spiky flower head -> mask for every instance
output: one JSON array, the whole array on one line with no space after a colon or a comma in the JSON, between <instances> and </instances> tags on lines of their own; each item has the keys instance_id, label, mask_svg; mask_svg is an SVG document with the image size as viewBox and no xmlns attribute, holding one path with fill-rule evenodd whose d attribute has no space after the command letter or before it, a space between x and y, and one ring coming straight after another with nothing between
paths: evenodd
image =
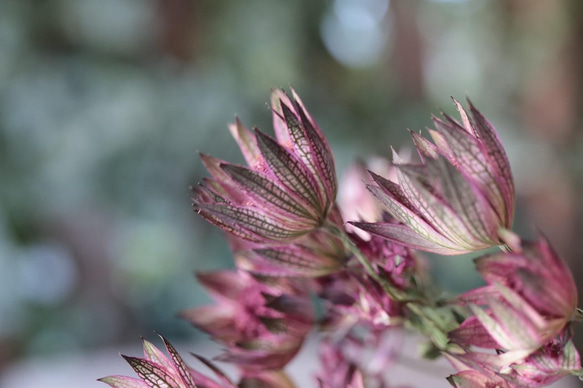
<instances>
[{"instance_id":1,"label":"spiky flower head","mask_svg":"<svg viewBox=\"0 0 583 388\"><path fill-rule=\"evenodd\" d=\"M230 126L230 131L237 142L247 162L247 167L228 163L207 155L200 155L212 178L206 180L195 189L194 209L207 220L233 235L255 242L289 241L313 231L325 222L334 203L337 191L334 159L328 143L318 126L292 88L292 99L279 89L272 93L273 122L276 139L255 128L253 133L238 120Z\"/></svg>"},{"instance_id":2,"label":"spiky flower head","mask_svg":"<svg viewBox=\"0 0 583 388\"><path fill-rule=\"evenodd\" d=\"M455 387L463 388L486 387L542 387L547 386L570 374L579 374L581 367L580 357L571 339L573 331L569 328L526 358L512 360L505 351L500 351L496 354L479 352L470 350L463 354L447 355L447 357L460 373L452 376L448 379Z\"/></svg>"},{"instance_id":3,"label":"spiky flower head","mask_svg":"<svg viewBox=\"0 0 583 388\"><path fill-rule=\"evenodd\" d=\"M200 362L215 374L216 380L211 378L200 372L187 366L178 352L166 339L161 336L169 355L167 356L150 342L143 339L144 358L123 356L140 378L121 376L109 376L98 380L116 388L230 388L295 388L290 379L282 371L263 371L256 373L244 373L238 384L231 381L227 375L212 362L201 356L191 353Z\"/></svg>"},{"instance_id":4,"label":"spiky flower head","mask_svg":"<svg viewBox=\"0 0 583 388\"><path fill-rule=\"evenodd\" d=\"M213 304L181 312L181 317L189 321L195 326L226 346L226 351L221 360L235 363L243 370L251 372L280 369L292 359L299 350L312 326L314 318L313 311L307 292L301 285L292 279L278 278L257 278L244 271L222 271L197 275L198 279L217 302Z\"/></svg>"},{"instance_id":5,"label":"spiky flower head","mask_svg":"<svg viewBox=\"0 0 583 388\"><path fill-rule=\"evenodd\" d=\"M515 193L509 162L496 132L491 123L469 102L472 119L460 104L454 100L461 117L461 124L444 113L444 119L434 118L435 130L429 130L434 143L415 133L411 133L421 159L421 164L406 163L394 151L393 164L397 170L397 180L394 182L372 173L376 185L368 185L371 192L380 200L399 223L352 223L356 226L368 232L416 249L438 253L456 255L483 249L501 243L498 232L500 228L510 229L514 212Z\"/></svg>"},{"instance_id":6,"label":"spiky flower head","mask_svg":"<svg viewBox=\"0 0 583 388\"><path fill-rule=\"evenodd\" d=\"M451 336L455 342L519 352L528 355L558 335L573 316L577 306L577 290L572 274L565 262L557 255L544 238L540 237L537 242L525 242L518 246L519 251L512 253L503 253L486 256L476 260L476 268L489 285L468 292L459 297L460 301L470 305L474 315L466 320ZM488 305L488 310L484 311L475 305Z\"/></svg>"},{"instance_id":7,"label":"spiky flower head","mask_svg":"<svg viewBox=\"0 0 583 388\"><path fill-rule=\"evenodd\" d=\"M98 379L114 388L147 388L156 387L179 388L197 388L195 381L190 369L184 362L182 358L176 350L165 338L161 337L166 347L169 357L148 341L143 340L144 358L140 358L122 355L139 377L137 378L122 376L111 376L100 379Z\"/></svg>"}]
</instances>

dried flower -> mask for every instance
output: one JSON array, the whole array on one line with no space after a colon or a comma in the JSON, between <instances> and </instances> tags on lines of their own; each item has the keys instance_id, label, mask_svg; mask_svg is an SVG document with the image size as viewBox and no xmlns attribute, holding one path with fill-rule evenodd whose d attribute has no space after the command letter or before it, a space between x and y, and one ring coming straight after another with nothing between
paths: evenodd
<instances>
[{"instance_id":1,"label":"dried flower","mask_svg":"<svg viewBox=\"0 0 583 388\"><path fill-rule=\"evenodd\" d=\"M151 388L155 387L174 388L294 388L294 384L282 371L267 371L255 373L244 373L238 385L234 383L214 363L199 355L191 354L196 358L216 375L218 382L187 366L178 352L167 340L161 337L170 356L168 357L151 343L143 340L145 358L123 356L140 378L135 378L123 376L110 376L98 380L116 388Z\"/></svg>"},{"instance_id":2,"label":"dried flower","mask_svg":"<svg viewBox=\"0 0 583 388\"><path fill-rule=\"evenodd\" d=\"M280 369L299 351L305 337L311 328L314 319L313 310L306 291L292 280L281 278L265 278L260 281L244 271L222 271L208 274L198 274L197 278L211 294L217 303L182 312L181 316L198 328L208 333L227 347L226 353L219 359L238 364L244 371L254 371Z\"/></svg>"},{"instance_id":3,"label":"dried flower","mask_svg":"<svg viewBox=\"0 0 583 388\"><path fill-rule=\"evenodd\" d=\"M471 119L458 102L454 100L462 119L461 125L448 115L444 115L445 121L438 118L433 119L436 130L428 130L435 144L433 144L419 134L412 133L413 140L421 158L422 164L406 164L394 151L393 164L398 172L398 184L371 172L375 185L368 186L371 191L400 223L363 223L357 222L352 224L368 232L416 249L443 254L461 254L486 248L501 243L498 233L500 228L510 228L513 219L515 194L511 171L505 152L491 123L470 103Z\"/></svg>"},{"instance_id":4,"label":"dried flower","mask_svg":"<svg viewBox=\"0 0 583 388\"><path fill-rule=\"evenodd\" d=\"M513 360L507 357L508 353L489 354L480 352L469 351L463 354L448 355L448 358L456 368L462 372L450 377L450 381L454 386L462 388L467 387L541 387L549 385L565 376L579 372L581 367L580 357L571 340L572 335L571 330L567 329L534 353L522 360Z\"/></svg>"},{"instance_id":5,"label":"dried flower","mask_svg":"<svg viewBox=\"0 0 583 388\"><path fill-rule=\"evenodd\" d=\"M170 356L168 357L151 343L143 339L143 346L145 358L140 358L121 355L130 365L140 378L135 378L123 376L111 376L100 379L99 380L115 388L140 388L157 387L180 388L197 388L194 378L189 367L187 367L180 355L172 345L165 339L161 337ZM216 387L221 388L218 384Z\"/></svg>"},{"instance_id":6,"label":"dried flower","mask_svg":"<svg viewBox=\"0 0 583 388\"><path fill-rule=\"evenodd\" d=\"M293 89L291 100L283 91L275 90L272 95L273 122L276 135L276 140L255 128L254 135L237 120L229 128L248 163L248 167L231 164L206 155L200 155L212 178L207 180L194 190L196 195L193 199L194 209L206 219L229 233L254 242L288 241L310 232L324 224L334 204L337 190L334 159L329 146L321 131Z\"/></svg>"},{"instance_id":7,"label":"dried flower","mask_svg":"<svg viewBox=\"0 0 583 388\"><path fill-rule=\"evenodd\" d=\"M577 306L577 290L570 269L552 249L544 237L540 237L538 241L523 243L520 253L502 253L483 257L476 260L477 269L489 285L471 291L459 297L460 301L470 304L475 315L466 320L451 336L454 341L489 348L501 348L507 350L526 351L528 355L553 338L561 332L574 313ZM489 309L484 311L473 305L487 305Z\"/></svg>"}]
</instances>

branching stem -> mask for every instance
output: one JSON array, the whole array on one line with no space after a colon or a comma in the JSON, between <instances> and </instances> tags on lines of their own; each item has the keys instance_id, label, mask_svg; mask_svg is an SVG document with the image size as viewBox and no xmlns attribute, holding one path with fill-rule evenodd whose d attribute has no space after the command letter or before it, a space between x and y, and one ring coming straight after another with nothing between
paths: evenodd
<instances>
[{"instance_id":1,"label":"branching stem","mask_svg":"<svg viewBox=\"0 0 583 388\"><path fill-rule=\"evenodd\" d=\"M328 222L324 227L324 229L334 236L341 240L345 248L353 254L364 268L368 275L376 281L393 300L402 302L406 300L405 294L401 291L395 288L385 279L380 276L375 270L369 261L358 247L354 243L345 232L335 225Z\"/></svg>"}]
</instances>

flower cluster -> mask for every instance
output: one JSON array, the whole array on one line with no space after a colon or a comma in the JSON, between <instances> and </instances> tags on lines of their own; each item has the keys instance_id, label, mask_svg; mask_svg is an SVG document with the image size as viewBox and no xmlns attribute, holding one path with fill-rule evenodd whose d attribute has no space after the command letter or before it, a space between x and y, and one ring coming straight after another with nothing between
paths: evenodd
<instances>
[{"instance_id":1,"label":"flower cluster","mask_svg":"<svg viewBox=\"0 0 583 388\"><path fill-rule=\"evenodd\" d=\"M228 351L220 358L225 361L235 362L245 370L272 370L281 369L299 350L314 321L314 314L306 291L301 286L300 282L295 282L291 279L279 279L257 278L244 271L223 271L214 273L197 275L198 280L216 300L215 304L181 312L182 317L226 346Z\"/></svg>"},{"instance_id":2,"label":"flower cluster","mask_svg":"<svg viewBox=\"0 0 583 388\"><path fill-rule=\"evenodd\" d=\"M420 158L416 163L393 152L392 163L378 158L368 166L362 162L353 166L339 188L331 149L320 128L297 95L274 90L271 101L275 137L245 127L238 119L229 127L248 165L240 166L203 154L202 161L211 176L193 189L193 210L227 233L237 269L197 274L197 278L216 303L184 311L179 315L223 345L225 351L216 360L235 364L241 376L235 385L214 363L200 356L194 356L216 374L214 380L187 366L172 346L164 339L170 358L144 340L145 358L125 357L140 378L113 376L100 380L113 387L224 388L240 387L293 388L292 380L281 371L300 350L309 333L316 328L320 337L321 370L313 379L320 388L391 387L386 370L399 359L404 328L416 330L427 339L423 358L445 357L456 371L447 379L456 388L491 388L543 387L567 375L583 375L579 355L572 342L573 328L583 315L577 307L577 290L571 271L542 236L533 242L523 241L511 231L515 209L515 189L508 159L493 125L470 103L468 112L454 99L461 121L446 115L433 119L435 129L428 130L432 141L418 133L410 133ZM475 264L486 285L450 299L443 296L430 281L422 251L453 256L499 246L503 252L477 258ZM321 314L311 304L319 299Z\"/></svg>"}]
</instances>

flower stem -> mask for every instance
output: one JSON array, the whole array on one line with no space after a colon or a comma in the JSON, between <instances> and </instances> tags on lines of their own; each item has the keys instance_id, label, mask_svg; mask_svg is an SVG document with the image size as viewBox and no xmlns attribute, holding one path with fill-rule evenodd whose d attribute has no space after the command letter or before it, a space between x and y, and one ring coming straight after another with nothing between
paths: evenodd
<instances>
[{"instance_id":1,"label":"flower stem","mask_svg":"<svg viewBox=\"0 0 583 388\"><path fill-rule=\"evenodd\" d=\"M380 276L366 257L358 247L354 243L345 232L335 225L328 222L324 227L325 230L341 240L346 249L350 250L364 268L368 275L376 281L393 300L401 302L406 302L407 300L406 294L392 286L390 282Z\"/></svg>"}]
</instances>

